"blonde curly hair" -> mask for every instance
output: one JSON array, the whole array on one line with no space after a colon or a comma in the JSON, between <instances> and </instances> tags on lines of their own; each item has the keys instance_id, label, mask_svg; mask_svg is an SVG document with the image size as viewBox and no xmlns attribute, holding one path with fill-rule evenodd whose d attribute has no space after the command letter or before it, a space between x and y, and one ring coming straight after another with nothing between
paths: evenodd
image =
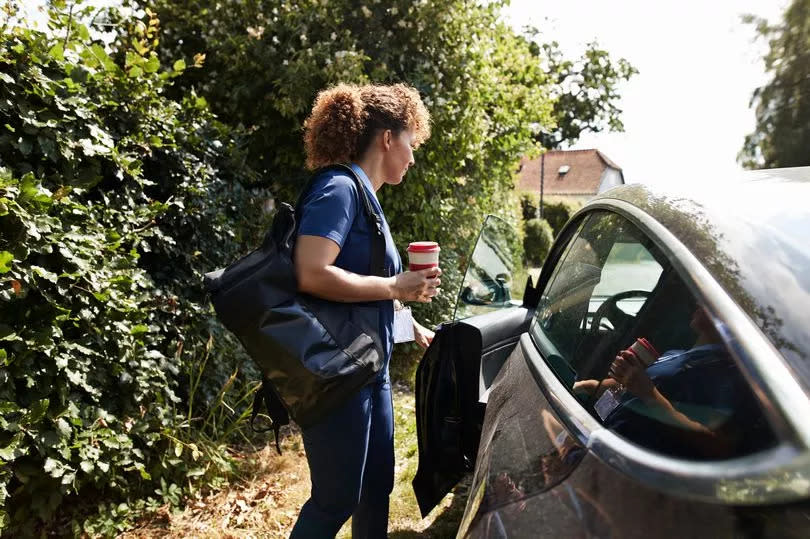
<instances>
[{"instance_id":1,"label":"blonde curly hair","mask_svg":"<svg viewBox=\"0 0 810 539\"><path fill-rule=\"evenodd\" d=\"M404 84L384 85L359 85L340 84L318 93L311 112L304 125L304 141L307 168L313 169L357 159L367 150L375 134L381 129L390 129L396 133L413 128L414 136L413 141L414 149L430 137L430 116L417 91L413 88Z\"/></svg>"}]
</instances>

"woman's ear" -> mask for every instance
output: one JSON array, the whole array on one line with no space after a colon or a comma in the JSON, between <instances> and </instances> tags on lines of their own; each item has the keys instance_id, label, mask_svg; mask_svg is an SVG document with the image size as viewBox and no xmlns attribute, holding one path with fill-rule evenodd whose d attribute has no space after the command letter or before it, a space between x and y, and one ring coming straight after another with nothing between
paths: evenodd
<instances>
[{"instance_id":1,"label":"woman's ear","mask_svg":"<svg viewBox=\"0 0 810 539\"><path fill-rule=\"evenodd\" d=\"M393 134L390 129L385 129L382 135L383 149L387 151L391 146Z\"/></svg>"}]
</instances>

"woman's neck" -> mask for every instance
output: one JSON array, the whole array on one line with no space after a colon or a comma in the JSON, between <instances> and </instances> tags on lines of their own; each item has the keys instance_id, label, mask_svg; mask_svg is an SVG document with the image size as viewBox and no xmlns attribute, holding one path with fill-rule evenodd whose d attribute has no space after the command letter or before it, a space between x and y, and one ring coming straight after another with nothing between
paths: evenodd
<instances>
[{"instance_id":1,"label":"woman's neck","mask_svg":"<svg viewBox=\"0 0 810 539\"><path fill-rule=\"evenodd\" d=\"M355 163L363 170L370 181L373 189L375 193L382 187L383 183L381 171L382 165L381 159L376 159L372 156L367 155L355 161Z\"/></svg>"}]
</instances>

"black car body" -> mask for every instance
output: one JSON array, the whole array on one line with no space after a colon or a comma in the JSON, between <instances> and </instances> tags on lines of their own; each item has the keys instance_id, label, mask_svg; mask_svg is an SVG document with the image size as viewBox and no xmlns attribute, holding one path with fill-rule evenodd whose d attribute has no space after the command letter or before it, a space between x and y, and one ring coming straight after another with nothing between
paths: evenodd
<instances>
[{"instance_id":1,"label":"black car body","mask_svg":"<svg viewBox=\"0 0 810 539\"><path fill-rule=\"evenodd\" d=\"M744 180L703 186L685 194L658 192L637 184L613 189L586 204L560 232L533 287L530 281L521 300L516 300L509 280L520 264L512 258L506 224L488 217L471 259L454 320L440 327L417 372L417 424L420 458L414 489L424 515L467 473L473 470L473 480L458 537L810 537L810 206L810 167L746 173ZM617 354L642 336L656 347L661 357L637 379L651 381L636 393L615 383L609 370Z\"/></svg>"}]
</instances>

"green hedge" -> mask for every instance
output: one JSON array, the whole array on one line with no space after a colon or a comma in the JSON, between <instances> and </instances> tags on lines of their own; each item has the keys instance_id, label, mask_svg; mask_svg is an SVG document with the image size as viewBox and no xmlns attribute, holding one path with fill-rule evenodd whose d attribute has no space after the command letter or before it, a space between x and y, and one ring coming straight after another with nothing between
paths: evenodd
<instances>
[{"instance_id":1,"label":"green hedge","mask_svg":"<svg viewBox=\"0 0 810 539\"><path fill-rule=\"evenodd\" d=\"M569 200L554 200L550 201L546 199L543 204L543 217L551 226L554 238L556 237L574 213L581 207L580 203ZM529 193L525 192L520 195L521 214L524 222L538 218L539 198L539 193Z\"/></svg>"},{"instance_id":2,"label":"green hedge","mask_svg":"<svg viewBox=\"0 0 810 539\"><path fill-rule=\"evenodd\" d=\"M548 203L544 202L543 211L543 218L550 224L555 238L570 219L573 214L581 207L581 204L562 200Z\"/></svg>"},{"instance_id":3,"label":"green hedge","mask_svg":"<svg viewBox=\"0 0 810 539\"><path fill-rule=\"evenodd\" d=\"M212 118L204 99L189 93L176 102L163 95L186 66L182 61L162 66L154 50L158 22L153 16L132 26L128 44L113 54L80 23L89 13L74 11L70 14L51 11L49 34L5 25L0 43L0 401L0 530L26 534L57 518L74 530L110 534L124 526L133 509L169 502L178 503L182 492L221 480L230 467L223 442L238 424L222 401L245 396L236 373L245 358L239 346L216 323L200 285L202 272L224 264L258 240L265 222L260 210L268 193L248 188L250 178L229 132ZM105 501L95 520L74 519L72 510ZM230 402L242 410L246 403Z\"/></svg>"},{"instance_id":4,"label":"green hedge","mask_svg":"<svg viewBox=\"0 0 810 539\"><path fill-rule=\"evenodd\" d=\"M525 233L523 245L527 262L536 267L542 266L553 242L552 229L548 222L543 219L531 219L525 222Z\"/></svg>"},{"instance_id":5,"label":"green hedge","mask_svg":"<svg viewBox=\"0 0 810 539\"><path fill-rule=\"evenodd\" d=\"M205 95L219 116L235 125L241 123L251 130L248 144L251 160L272 180L275 194L282 200L290 200L301 186L303 155L301 128L318 91L337 82L366 83L406 82L418 89L432 115L432 138L415 153L416 163L400 186L382 188L378 195L403 258L409 241L432 240L441 243L442 293L433 303L414 305L414 315L428 326L450 319L469 255L485 216L491 212L504 218L516 228L520 226L513 174L517 161L535 147L535 127L552 125L554 79L544 71L537 46L520 36L499 17L502 4L463 0L392 0L361 5L352 0L225 0L213 8L208 1L139 0L139 4L154 6L161 18L164 57L191 57L203 51L207 56L203 69L185 72L178 82ZM396 346L397 361L407 360Z\"/></svg>"}]
</instances>

